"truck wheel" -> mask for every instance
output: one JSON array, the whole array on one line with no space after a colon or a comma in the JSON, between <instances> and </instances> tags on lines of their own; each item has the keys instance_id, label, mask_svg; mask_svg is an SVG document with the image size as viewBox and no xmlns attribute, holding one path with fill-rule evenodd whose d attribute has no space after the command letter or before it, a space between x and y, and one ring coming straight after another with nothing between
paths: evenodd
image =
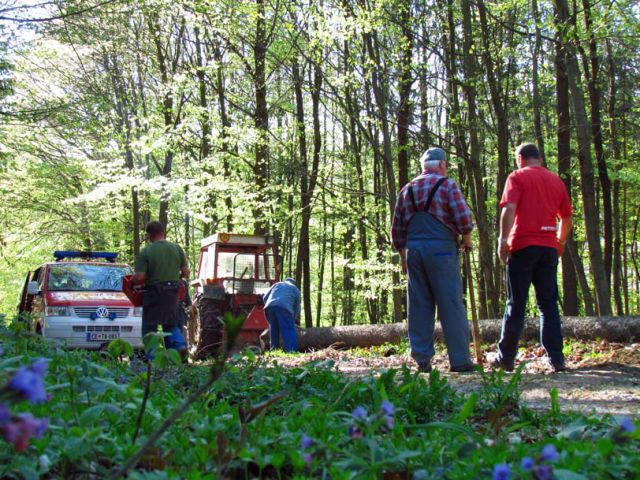
<instances>
[{"instance_id":1,"label":"truck wheel","mask_svg":"<svg viewBox=\"0 0 640 480\"><path fill-rule=\"evenodd\" d=\"M223 339L224 325L221 318L221 312L218 301L202 297L196 299L194 303L197 309L198 313L194 328L189 328L190 337L188 342L195 347L194 359L201 360L215 356L220 352ZM191 331L197 332L194 336L195 338L191 338Z\"/></svg>"}]
</instances>

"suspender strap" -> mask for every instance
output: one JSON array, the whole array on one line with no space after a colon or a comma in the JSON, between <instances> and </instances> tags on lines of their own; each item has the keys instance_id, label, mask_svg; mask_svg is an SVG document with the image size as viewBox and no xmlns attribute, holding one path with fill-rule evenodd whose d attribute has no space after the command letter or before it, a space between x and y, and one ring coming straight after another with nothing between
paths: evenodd
<instances>
[{"instance_id":1,"label":"suspender strap","mask_svg":"<svg viewBox=\"0 0 640 480\"><path fill-rule=\"evenodd\" d=\"M436 183L431 190L424 209L424 212L428 212L429 209L435 194L442 184L443 184L446 179L446 177L441 177Z\"/></svg>"},{"instance_id":2,"label":"suspender strap","mask_svg":"<svg viewBox=\"0 0 640 480\"><path fill-rule=\"evenodd\" d=\"M427 201L423 210L424 212L428 212L429 209L435 194L440 187L446 179L446 177L442 177L435 183L430 192ZM408 189L408 193L414 209L414 212L418 212L418 210L413 190L413 184L411 183Z\"/></svg>"},{"instance_id":3,"label":"suspender strap","mask_svg":"<svg viewBox=\"0 0 640 480\"><path fill-rule=\"evenodd\" d=\"M409 185L408 193L414 209L414 212L417 212L418 210L414 195L413 189L413 185L411 182Z\"/></svg>"}]
</instances>

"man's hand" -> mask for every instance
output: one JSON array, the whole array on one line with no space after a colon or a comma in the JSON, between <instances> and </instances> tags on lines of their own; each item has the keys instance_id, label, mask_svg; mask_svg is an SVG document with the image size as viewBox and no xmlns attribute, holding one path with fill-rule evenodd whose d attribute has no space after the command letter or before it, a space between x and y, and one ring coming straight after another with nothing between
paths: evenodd
<instances>
[{"instance_id":1,"label":"man's hand","mask_svg":"<svg viewBox=\"0 0 640 480\"><path fill-rule=\"evenodd\" d=\"M566 240L562 241L563 240L558 239L558 249L557 247L558 252L558 256L561 257L564 253L566 245Z\"/></svg>"},{"instance_id":2,"label":"man's hand","mask_svg":"<svg viewBox=\"0 0 640 480\"><path fill-rule=\"evenodd\" d=\"M473 244L471 236L471 234L464 234L466 235L462 235L461 242L460 247L461 245L461 249L465 252L470 252L473 248Z\"/></svg>"},{"instance_id":3,"label":"man's hand","mask_svg":"<svg viewBox=\"0 0 640 480\"><path fill-rule=\"evenodd\" d=\"M498 252L500 260L505 264L508 264L511 255L510 252L509 246L506 239L500 238L499 237L498 244Z\"/></svg>"},{"instance_id":4,"label":"man's hand","mask_svg":"<svg viewBox=\"0 0 640 480\"><path fill-rule=\"evenodd\" d=\"M182 267L181 268L181 278L188 280L190 276L190 270L188 266L184 266Z\"/></svg>"}]
</instances>

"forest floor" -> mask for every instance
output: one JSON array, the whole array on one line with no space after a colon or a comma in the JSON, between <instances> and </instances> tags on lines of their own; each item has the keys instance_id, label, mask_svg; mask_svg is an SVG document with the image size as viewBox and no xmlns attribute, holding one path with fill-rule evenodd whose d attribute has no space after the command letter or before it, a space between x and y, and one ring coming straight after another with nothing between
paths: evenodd
<instances>
[{"instance_id":1,"label":"forest floor","mask_svg":"<svg viewBox=\"0 0 640 480\"><path fill-rule=\"evenodd\" d=\"M556 388L562 411L577 411L587 414L591 413L640 416L640 344L619 344L603 342L570 342L565 344L568 372L554 373L544 360L544 350L534 345L529 345L522 349L517 364L526 361L520 385L522 401L532 409L546 409L550 408L550 390ZM405 348L390 346L373 349L339 350L330 349L294 355L274 356L273 360L283 366L294 367L310 362L331 362L333 368L347 375L360 376L392 368L400 368L404 364L415 370L415 365ZM482 377L477 373L450 374L447 356L442 346L438 346L432 365L447 379L450 385L465 393L480 389ZM492 359L492 349L484 348L485 358Z\"/></svg>"}]
</instances>

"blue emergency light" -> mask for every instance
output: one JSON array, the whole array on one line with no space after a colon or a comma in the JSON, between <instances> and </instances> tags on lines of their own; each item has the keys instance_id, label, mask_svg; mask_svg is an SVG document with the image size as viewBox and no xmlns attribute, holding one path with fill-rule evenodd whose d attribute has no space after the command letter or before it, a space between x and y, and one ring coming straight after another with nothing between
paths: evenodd
<instances>
[{"instance_id":1,"label":"blue emergency light","mask_svg":"<svg viewBox=\"0 0 640 480\"><path fill-rule=\"evenodd\" d=\"M56 261L60 261L64 259L73 258L81 258L100 259L104 259L109 262L114 263L118 255L117 253L113 252L94 252L72 251L54 251L54 257Z\"/></svg>"}]
</instances>

